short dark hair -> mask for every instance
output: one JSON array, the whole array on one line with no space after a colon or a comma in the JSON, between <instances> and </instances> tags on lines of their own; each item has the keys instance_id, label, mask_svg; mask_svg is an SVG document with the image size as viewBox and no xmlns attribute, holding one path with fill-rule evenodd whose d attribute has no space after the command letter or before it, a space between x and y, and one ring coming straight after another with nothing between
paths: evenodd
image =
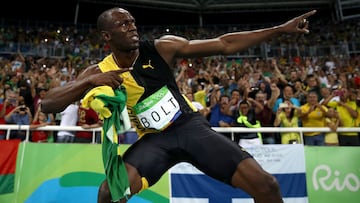
<instances>
[{"instance_id":1,"label":"short dark hair","mask_svg":"<svg viewBox=\"0 0 360 203\"><path fill-rule=\"evenodd\" d=\"M242 100L239 104L239 106L243 104L245 104L249 106L249 102L245 99L246 100Z\"/></svg>"}]
</instances>

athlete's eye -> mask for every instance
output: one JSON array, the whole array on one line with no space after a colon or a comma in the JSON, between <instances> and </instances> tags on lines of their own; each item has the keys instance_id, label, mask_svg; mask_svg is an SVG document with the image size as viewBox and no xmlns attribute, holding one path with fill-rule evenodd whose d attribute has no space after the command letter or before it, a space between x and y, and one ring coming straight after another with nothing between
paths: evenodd
<instances>
[{"instance_id":1,"label":"athlete's eye","mask_svg":"<svg viewBox=\"0 0 360 203\"><path fill-rule=\"evenodd\" d=\"M115 23L115 25L120 27L121 31L126 32L127 30L128 32L131 26L135 26L135 20L126 20L128 21L120 22L119 21Z\"/></svg>"}]
</instances>

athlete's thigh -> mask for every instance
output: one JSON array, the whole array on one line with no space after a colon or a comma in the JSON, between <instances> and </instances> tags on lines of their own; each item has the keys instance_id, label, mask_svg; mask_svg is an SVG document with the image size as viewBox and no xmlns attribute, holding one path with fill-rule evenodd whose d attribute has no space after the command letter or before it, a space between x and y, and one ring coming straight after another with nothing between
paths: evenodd
<instances>
[{"instance_id":1,"label":"athlete's thigh","mask_svg":"<svg viewBox=\"0 0 360 203\"><path fill-rule=\"evenodd\" d=\"M191 122L187 122L186 126L181 129L181 133L179 132L180 147L183 147L185 152L189 154L189 162L206 174L221 181L228 183L230 183L237 166L242 160L252 156L241 147L230 139L215 131L210 127L205 119L199 118L196 119L192 119Z\"/></svg>"},{"instance_id":2,"label":"athlete's thigh","mask_svg":"<svg viewBox=\"0 0 360 203\"><path fill-rule=\"evenodd\" d=\"M153 133L142 136L142 138L130 146L128 150L125 152L123 157L125 162L129 164L135 168L141 177L146 179L150 186L156 183L167 170L177 162L171 152L176 146L176 138L170 134L160 133Z\"/></svg>"}]
</instances>

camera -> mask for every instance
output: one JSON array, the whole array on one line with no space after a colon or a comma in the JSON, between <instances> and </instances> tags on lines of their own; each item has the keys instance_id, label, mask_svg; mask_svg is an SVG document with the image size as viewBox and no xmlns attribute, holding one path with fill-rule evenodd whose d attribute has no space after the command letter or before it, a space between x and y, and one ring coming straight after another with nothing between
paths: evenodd
<instances>
[{"instance_id":1,"label":"camera","mask_svg":"<svg viewBox=\"0 0 360 203\"><path fill-rule=\"evenodd\" d=\"M26 107L24 105L22 108L21 106L19 110L22 111L26 111Z\"/></svg>"},{"instance_id":2,"label":"camera","mask_svg":"<svg viewBox=\"0 0 360 203\"><path fill-rule=\"evenodd\" d=\"M8 99L9 103L10 103L14 105L17 103L17 100L13 98L10 98Z\"/></svg>"},{"instance_id":3,"label":"camera","mask_svg":"<svg viewBox=\"0 0 360 203\"><path fill-rule=\"evenodd\" d=\"M279 106L279 108L288 108L290 106L286 103L280 103Z\"/></svg>"}]
</instances>

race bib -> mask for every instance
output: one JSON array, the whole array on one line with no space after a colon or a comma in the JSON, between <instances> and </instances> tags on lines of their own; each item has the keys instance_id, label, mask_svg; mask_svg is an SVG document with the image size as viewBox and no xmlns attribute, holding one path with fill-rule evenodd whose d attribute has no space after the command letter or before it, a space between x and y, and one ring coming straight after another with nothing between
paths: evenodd
<instances>
[{"instance_id":1,"label":"race bib","mask_svg":"<svg viewBox=\"0 0 360 203\"><path fill-rule=\"evenodd\" d=\"M178 118L181 113L180 107L178 102L173 95L166 86L165 86L150 96L134 106L134 111L138 118L141 124L145 128L151 128L159 130L163 130L166 128Z\"/></svg>"}]
</instances>

